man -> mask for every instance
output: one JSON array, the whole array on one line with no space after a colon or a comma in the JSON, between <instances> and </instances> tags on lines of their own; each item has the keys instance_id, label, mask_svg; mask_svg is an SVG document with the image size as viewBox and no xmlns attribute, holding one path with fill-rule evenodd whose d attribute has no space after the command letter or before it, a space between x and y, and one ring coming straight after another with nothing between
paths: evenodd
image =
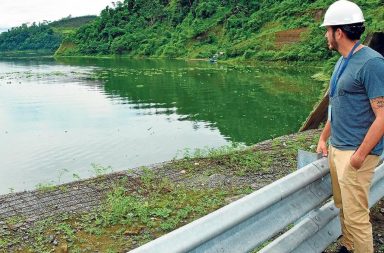
<instances>
[{"instance_id":1,"label":"man","mask_svg":"<svg viewBox=\"0 0 384 253\"><path fill-rule=\"evenodd\" d=\"M342 231L342 235L340 252L373 253L372 227L369 218L368 197L374 170L379 161L379 157L383 151L384 117L384 59L379 53L368 47L360 44L360 37L364 30L364 18L361 9L355 4L346 0L339 0L332 4L326 12L322 26L327 29L325 36L328 42L329 49L338 51L341 56L335 67L330 84L330 103L328 113L328 120L318 142L317 152L329 157L332 184L333 196L336 207L340 208L340 220ZM330 136L329 154L326 144Z\"/></svg>"}]
</instances>

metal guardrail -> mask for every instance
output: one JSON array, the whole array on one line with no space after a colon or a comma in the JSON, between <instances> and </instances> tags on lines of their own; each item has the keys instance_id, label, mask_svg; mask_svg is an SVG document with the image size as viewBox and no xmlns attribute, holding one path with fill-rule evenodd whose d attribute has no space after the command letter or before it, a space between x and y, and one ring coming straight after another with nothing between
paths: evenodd
<instances>
[{"instance_id":1,"label":"metal guardrail","mask_svg":"<svg viewBox=\"0 0 384 253\"><path fill-rule=\"evenodd\" d=\"M341 232L338 213L340 211L334 206L334 202L330 201L318 209L311 212L309 216L305 218L298 224L286 233L281 236L260 251L260 253L276 253L293 252L297 253L320 252L326 249L329 244L338 238ZM369 202L370 208L384 196L384 164L375 169L375 175L373 179Z\"/></svg>"},{"instance_id":2,"label":"metal guardrail","mask_svg":"<svg viewBox=\"0 0 384 253\"><path fill-rule=\"evenodd\" d=\"M205 252L236 253L249 252L259 247L295 222L300 221L285 233L259 251L265 253L279 252L320 253L341 234L338 218L338 209L334 207L333 201L329 202L322 206L331 197L331 189L328 163L327 158L323 158L255 192L199 219L136 249L129 252L134 253L174 253L189 252L196 253ZM370 199L371 206L384 196L384 164L376 168Z\"/></svg>"}]
</instances>

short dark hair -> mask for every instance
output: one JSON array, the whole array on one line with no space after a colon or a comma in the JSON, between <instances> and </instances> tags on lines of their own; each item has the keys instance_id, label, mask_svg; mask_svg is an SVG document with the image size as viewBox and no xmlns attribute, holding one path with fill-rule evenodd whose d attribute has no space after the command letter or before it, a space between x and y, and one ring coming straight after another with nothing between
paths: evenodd
<instances>
[{"instance_id":1,"label":"short dark hair","mask_svg":"<svg viewBox=\"0 0 384 253\"><path fill-rule=\"evenodd\" d=\"M332 26L334 33L337 29L341 29L346 35L348 39L353 40L358 40L360 39L362 34L364 33L365 29L364 23L356 23L352 24L340 25Z\"/></svg>"}]
</instances>

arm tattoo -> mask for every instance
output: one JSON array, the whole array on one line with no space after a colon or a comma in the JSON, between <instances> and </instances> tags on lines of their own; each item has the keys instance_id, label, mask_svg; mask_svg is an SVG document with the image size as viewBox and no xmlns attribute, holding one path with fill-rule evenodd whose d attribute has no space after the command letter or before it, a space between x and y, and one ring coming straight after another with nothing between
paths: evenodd
<instances>
[{"instance_id":1,"label":"arm tattoo","mask_svg":"<svg viewBox=\"0 0 384 253\"><path fill-rule=\"evenodd\" d=\"M371 103L375 110L376 109L383 109L384 107L384 97L376 97L378 98L371 99Z\"/></svg>"}]
</instances>

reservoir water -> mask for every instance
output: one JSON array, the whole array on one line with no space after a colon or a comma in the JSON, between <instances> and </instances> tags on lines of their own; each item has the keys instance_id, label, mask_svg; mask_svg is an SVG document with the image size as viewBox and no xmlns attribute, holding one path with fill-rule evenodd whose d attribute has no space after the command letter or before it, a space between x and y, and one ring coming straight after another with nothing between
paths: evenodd
<instances>
[{"instance_id":1,"label":"reservoir water","mask_svg":"<svg viewBox=\"0 0 384 253\"><path fill-rule=\"evenodd\" d=\"M101 171L117 171L157 163L179 157L189 150L211 148L228 145L234 142L249 145L278 136L295 132L308 115L320 94L323 84L310 78L318 69L301 65L292 66L263 63L248 67L236 67L199 61L104 59L44 59L30 60L0 60L0 194L36 188L37 185L50 185L93 176Z\"/></svg>"}]
</instances>

